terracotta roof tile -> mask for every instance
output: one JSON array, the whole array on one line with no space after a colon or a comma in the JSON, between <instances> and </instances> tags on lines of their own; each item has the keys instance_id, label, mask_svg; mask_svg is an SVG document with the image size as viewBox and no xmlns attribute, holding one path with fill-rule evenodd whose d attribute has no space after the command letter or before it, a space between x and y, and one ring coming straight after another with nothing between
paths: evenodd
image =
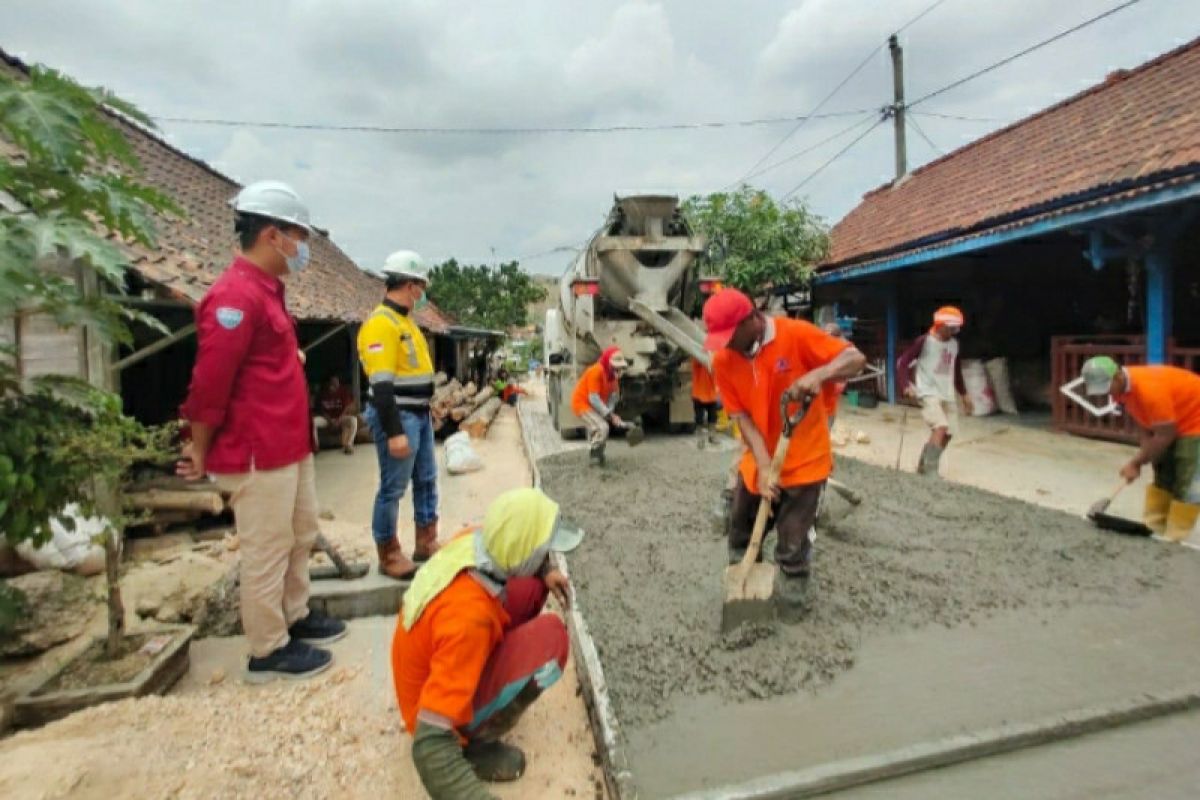
<instances>
[{"instance_id":1,"label":"terracotta roof tile","mask_svg":"<svg viewBox=\"0 0 1200 800\"><path fill-rule=\"evenodd\" d=\"M142 164L142 181L169 195L184 212L182 218L159 217L155 249L134 244L128 245L135 269L148 280L177 291L185 301L198 302L232 258L234 249L233 212L228 202L242 187L202 161L187 154L119 114L112 114ZM384 294L381 281L363 272L326 234L315 232L310 241L312 256L310 267L287 280L288 306L297 318L311 320L358 321L366 317ZM443 332L451 323L432 305L417 321L432 332ZM27 75L28 68L19 60L0 49L0 69Z\"/></svg>"},{"instance_id":2,"label":"terracotta roof tile","mask_svg":"<svg viewBox=\"0 0 1200 800\"><path fill-rule=\"evenodd\" d=\"M1196 40L1132 70L1114 73L1102 83L927 164L901 180L874 189L831 231L831 253L822 270L921 247L931 240L953 238L1011 223L1016 217L1042 215L1055 206L1094 201L1093 195L1126 194L1136 182L1177 180L1181 174L1193 174L1200 180L1200 39Z\"/></svg>"}]
</instances>

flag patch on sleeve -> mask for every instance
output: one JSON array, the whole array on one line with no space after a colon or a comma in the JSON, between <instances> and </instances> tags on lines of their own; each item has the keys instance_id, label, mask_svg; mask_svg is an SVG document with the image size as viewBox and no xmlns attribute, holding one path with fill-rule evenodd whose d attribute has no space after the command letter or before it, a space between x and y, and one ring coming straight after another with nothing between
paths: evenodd
<instances>
[{"instance_id":1,"label":"flag patch on sleeve","mask_svg":"<svg viewBox=\"0 0 1200 800\"><path fill-rule=\"evenodd\" d=\"M227 330L234 330L240 325L244 318L244 313L242 310L230 307L218 307L215 313L216 319L221 326Z\"/></svg>"},{"instance_id":2,"label":"flag patch on sleeve","mask_svg":"<svg viewBox=\"0 0 1200 800\"><path fill-rule=\"evenodd\" d=\"M382 343L376 342L377 343L372 343L367 346L367 352L372 353L376 353L383 352L384 348Z\"/></svg>"}]
</instances>

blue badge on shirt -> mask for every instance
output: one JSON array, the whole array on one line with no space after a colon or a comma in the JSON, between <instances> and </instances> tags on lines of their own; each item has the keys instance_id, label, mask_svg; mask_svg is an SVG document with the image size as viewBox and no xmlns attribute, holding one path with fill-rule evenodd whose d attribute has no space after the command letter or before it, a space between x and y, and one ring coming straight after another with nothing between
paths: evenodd
<instances>
[{"instance_id":1,"label":"blue badge on shirt","mask_svg":"<svg viewBox=\"0 0 1200 800\"><path fill-rule=\"evenodd\" d=\"M219 307L215 313L216 318L219 324L224 328L231 331L237 328L241 323L244 317L244 311L230 307Z\"/></svg>"}]
</instances>

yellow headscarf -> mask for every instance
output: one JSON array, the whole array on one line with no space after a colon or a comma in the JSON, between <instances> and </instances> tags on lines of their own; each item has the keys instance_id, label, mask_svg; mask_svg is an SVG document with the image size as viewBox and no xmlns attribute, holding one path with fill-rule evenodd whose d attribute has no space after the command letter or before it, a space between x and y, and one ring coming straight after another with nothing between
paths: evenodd
<instances>
[{"instance_id":1,"label":"yellow headscarf","mask_svg":"<svg viewBox=\"0 0 1200 800\"><path fill-rule=\"evenodd\" d=\"M460 535L442 547L417 573L403 600L402 621L406 630L410 630L425 609L454 579L464 569L477 568L488 577L501 582L513 576L539 551L547 551L558 517L558 505L538 489L524 488L509 491L499 496L488 509L482 526L469 535Z\"/></svg>"}]
</instances>

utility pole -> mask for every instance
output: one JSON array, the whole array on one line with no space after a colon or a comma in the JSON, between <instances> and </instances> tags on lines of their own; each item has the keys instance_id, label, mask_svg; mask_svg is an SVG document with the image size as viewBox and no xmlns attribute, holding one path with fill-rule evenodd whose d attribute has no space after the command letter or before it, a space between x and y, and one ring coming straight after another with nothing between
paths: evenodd
<instances>
[{"instance_id":1,"label":"utility pole","mask_svg":"<svg viewBox=\"0 0 1200 800\"><path fill-rule=\"evenodd\" d=\"M891 54L893 70L894 102L891 110L894 124L896 179L902 178L907 172L907 162L905 112L905 101L903 67L903 51L896 34L892 34L889 38L889 49Z\"/></svg>"}]
</instances>

